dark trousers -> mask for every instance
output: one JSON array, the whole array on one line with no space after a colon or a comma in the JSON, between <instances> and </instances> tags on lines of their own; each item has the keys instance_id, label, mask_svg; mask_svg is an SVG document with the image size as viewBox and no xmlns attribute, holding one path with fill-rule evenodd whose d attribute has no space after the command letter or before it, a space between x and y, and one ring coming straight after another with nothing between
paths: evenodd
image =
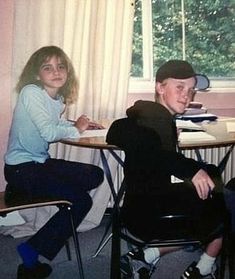
<instances>
[{"instance_id":1,"label":"dark trousers","mask_svg":"<svg viewBox=\"0 0 235 279\"><path fill-rule=\"evenodd\" d=\"M22 197L26 200L33 201L41 198L56 199L66 199L73 203L72 211L76 228L80 224L92 206L92 200L88 192L101 184L103 180L103 171L98 167L93 165L56 159L49 159L44 163L30 162L12 166L6 165L4 171L6 180L8 184L6 188L6 196L10 199L17 196ZM62 208L33 236L27 242L40 254L50 260L52 260L63 246L65 242L72 234L70 218L66 210Z\"/></svg>"},{"instance_id":2,"label":"dark trousers","mask_svg":"<svg viewBox=\"0 0 235 279\"><path fill-rule=\"evenodd\" d=\"M172 184L166 182L159 185L159 181L152 181L152 187L146 188L144 192L139 193L142 185L128 185L124 199L121 215L123 220L127 227L131 232L139 237L148 241L157 238L169 238L188 237L197 238L204 242L208 242L222 235L224 222L227 218L227 212L224 199L223 188L223 184L217 168L211 165L207 165L207 171L212 178L216 186L212 192L212 196L204 200L200 199L195 188L190 181ZM170 216L172 215L185 216L184 218L160 218L167 215ZM154 188L154 182L157 187Z\"/></svg>"}]
</instances>

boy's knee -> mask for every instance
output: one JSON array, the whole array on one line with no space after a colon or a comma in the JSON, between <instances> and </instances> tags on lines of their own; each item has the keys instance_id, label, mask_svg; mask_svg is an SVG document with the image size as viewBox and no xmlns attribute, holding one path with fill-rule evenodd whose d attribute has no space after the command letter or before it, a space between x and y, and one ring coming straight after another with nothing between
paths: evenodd
<instances>
[{"instance_id":1,"label":"boy's knee","mask_svg":"<svg viewBox=\"0 0 235 279\"><path fill-rule=\"evenodd\" d=\"M225 186L226 189L233 191L235 191L235 178L232 178Z\"/></svg>"}]
</instances>

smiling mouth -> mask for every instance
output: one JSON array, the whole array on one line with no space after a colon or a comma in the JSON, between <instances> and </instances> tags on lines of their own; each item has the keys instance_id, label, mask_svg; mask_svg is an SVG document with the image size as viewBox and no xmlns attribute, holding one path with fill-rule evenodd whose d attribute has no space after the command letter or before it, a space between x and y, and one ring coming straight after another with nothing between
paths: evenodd
<instances>
[{"instance_id":1,"label":"smiling mouth","mask_svg":"<svg viewBox=\"0 0 235 279\"><path fill-rule=\"evenodd\" d=\"M54 78L56 79L52 79L52 81L62 81L64 79L60 78Z\"/></svg>"},{"instance_id":2,"label":"smiling mouth","mask_svg":"<svg viewBox=\"0 0 235 279\"><path fill-rule=\"evenodd\" d=\"M184 106L187 106L187 103L181 102L177 102L180 104Z\"/></svg>"}]
</instances>

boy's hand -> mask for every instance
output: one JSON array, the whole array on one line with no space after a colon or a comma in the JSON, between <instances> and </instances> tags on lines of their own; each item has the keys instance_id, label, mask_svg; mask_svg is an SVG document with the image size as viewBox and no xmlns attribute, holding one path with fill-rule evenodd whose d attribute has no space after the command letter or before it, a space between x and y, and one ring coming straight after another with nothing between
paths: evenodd
<instances>
[{"instance_id":1,"label":"boy's hand","mask_svg":"<svg viewBox=\"0 0 235 279\"><path fill-rule=\"evenodd\" d=\"M193 183L195 187L199 197L204 200L205 199L206 199L210 196L210 192L214 189L215 185L214 183L208 174L202 169L200 169L194 176L192 179L192 183Z\"/></svg>"}]
</instances>

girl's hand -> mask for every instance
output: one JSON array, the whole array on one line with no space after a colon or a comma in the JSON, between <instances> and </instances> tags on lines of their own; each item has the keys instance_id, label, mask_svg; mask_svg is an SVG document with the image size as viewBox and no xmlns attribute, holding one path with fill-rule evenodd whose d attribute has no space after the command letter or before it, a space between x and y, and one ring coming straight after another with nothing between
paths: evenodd
<instances>
[{"instance_id":1,"label":"girl's hand","mask_svg":"<svg viewBox=\"0 0 235 279\"><path fill-rule=\"evenodd\" d=\"M214 183L208 174L202 169L200 169L194 176L192 179L192 183L193 183L195 187L199 197L204 200L205 199L206 199L210 196L210 192L214 189L215 185Z\"/></svg>"},{"instance_id":2,"label":"girl's hand","mask_svg":"<svg viewBox=\"0 0 235 279\"><path fill-rule=\"evenodd\" d=\"M88 117L85 115L81 115L75 122L74 126L82 133L83 132L89 127L89 122L90 122Z\"/></svg>"},{"instance_id":3,"label":"girl's hand","mask_svg":"<svg viewBox=\"0 0 235 279\"><path fill-rule=\"evenodd\" d=\"M95 122L91 122L91 120L89 123L88 130L103 129L104 129L104 125L103 127L102 125Z\"/></svg>"},{"instance_id":4,"label":"girl's hand","mask_svg":"<svg viewBox=\"0 0 235 279\"><path fill-rule=\"evenodd\" d=\"M81 115L77 120L75 123L75 127L82 133L83 132L86 130L100 129L104 129L104 127L102 125L95 122L90 121L90 119L85 115Z\"/></svg>"}]
</instances>

